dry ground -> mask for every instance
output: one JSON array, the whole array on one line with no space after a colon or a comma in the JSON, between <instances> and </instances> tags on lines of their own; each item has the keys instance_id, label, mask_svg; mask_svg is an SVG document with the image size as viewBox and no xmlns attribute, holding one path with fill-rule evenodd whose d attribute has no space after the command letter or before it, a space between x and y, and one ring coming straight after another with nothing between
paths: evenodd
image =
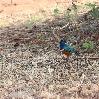
<instances>
[{"instance_id":1,"label":"dry ground","mask_svg":"<svg viewBox=\"0 0 99 99\"><path fill-rule=\"evenodd\" d=\"M52 12L53 14L53 9L56 8L57 2L59 2L58 5L59 9L62 10L66 9L69 6L71 6L71 1L73 0L39 0L41 1L37 0L12 0L12 4L11 5L11 0L0 0L0 24L4 26L14 22L14 23L18 21L19 23L20 21L20 23L25 21L29 18L31 17L29 17L30 15L34 16L38 16L45 19L46 18L51 18ZM76 0L77 2L81 4L81 3L92 2L99 2L98 0ZM44 12L42 16L42 11L45 11L45 14Z\"/></svg>"},{"instance_id":2,"label":"dry ground","mask_svg":"<svg viewBox=\"0 0 99 99\"><path fill-rule=\"evenodd\" d=\"M2 0L0 1L1 7L0 6L1 11L0 16L1 19L0 24L4 26L10 24L8 23L13 23L9 26L0 28L0 99L99 99L99 60L97 59L88 59L85 57L99 57L99 35L97 35L97 34L99 30L99 20L92 20L84 21L79 28L79 31L75 30L75 26L67 27L59 32L55 31L53 32L56 34L61 38L65 36L71 43L75 42L75 37L74 36L76 33L76 41L80 41L75 45L79 46L88 36L89 35L91 35L88 39L90 38L94 43L95 47L92 53L86 53L81 49L79 50L81 55L77 58L75 55L71 56L69 60L64 59L60 52L59 48L58 47L58 43L59 43L52 34L53 30L51 27L55 28L60 26L61 27L67 24L63 18L57 19L56 19L52 21L46 20L48 21L41 23L43 24L34 25L30 28L26 27L27 26L22 23L28 19L30 14L36 15L40 15L39 14L41 10L41 13L43 8L46 12L46 16L48 16L48 19L51 14L52 14L52 10L56 5L56 1L52 0L41 0L39 3L38 0L13 0L13 4L11 6L10 1L11 0L6 1ZM81 35L82 31L81 30L83 25L83 31L86 33ZM62 2L60 6L60 7L64 8L65 7ZM90 32L92 34L86 34ZM46 32L41 32L42 30ZM82 59L77 59L80 57ZM73 36L74 38L70 38ZM16 22L16 25L15 23L12 22ZM92 27L92 29L89 28ZM86 1L81 1L84 2ZM68 7L68 2L67 5ZM72 34L71 36L69 35Z\"/></svg>"}]
</instances>

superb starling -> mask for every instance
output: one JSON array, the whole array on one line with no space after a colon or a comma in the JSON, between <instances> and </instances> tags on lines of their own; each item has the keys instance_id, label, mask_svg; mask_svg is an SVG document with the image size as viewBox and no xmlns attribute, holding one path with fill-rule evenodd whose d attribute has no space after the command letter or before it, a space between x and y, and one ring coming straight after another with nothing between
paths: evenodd
<instances>
[{"instance_id":1,"label":"superb starling","mask_svg":"<svg viewBox=\"0 0 99 99\"><path fill-rule=\"evenodd\" d=\"M65 40L61 40L60 43L60 50L62 50L63 55L66 57L68 57L72 55L72 53L76 53L74 54L79 55L79 53L76 49L72 47L68 44L67 44Z\"/></svg>"}]
</instances>

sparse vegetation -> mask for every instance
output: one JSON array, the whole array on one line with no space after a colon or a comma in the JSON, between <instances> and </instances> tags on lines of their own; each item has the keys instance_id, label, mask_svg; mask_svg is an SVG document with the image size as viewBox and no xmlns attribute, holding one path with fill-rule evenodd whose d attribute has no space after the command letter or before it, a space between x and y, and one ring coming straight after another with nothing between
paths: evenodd
<instances>
[{"instance_id":1,"label":"sparse vegetation","mask_svg":"<svg viewBox=\"0 0 99 99\"><path fill-rule=\"evenodd\" d=\"M85 41L82 46L83 48L89 50L94 48L94 45L92 41Z\"/></svg>"},{"instance_id":2,"label":"sparse vegetation","mask_svg":"<svg viewBox=\"0 0 99 99\"><path fill-rule=\"evenodd\" d=\"M64 13L64 15L65 19L69 21L73 21L77 20L78 16L78 10L79 6L75 4L71 4L73 5L67 9Z\"/></svg>"},{"instance_id":3,"label":"sparse vegetation","mask_svg":"<svg viewBox=\"0 0 99 99\"><path fill-rule=\"evenodd\" d=\"M88 6L91 10L90 15L91 13L92 17L97 18L99 18L99 6L96 5L96 3L89 3L84 5Z\"/></svg>"},{"instance_id":4,"label":"sparse vegetation","mask_svg":"<svg viewBox=\"0 0 99 99\"><path fill-rule=\"evenodd\" d=\"M30 16L29 20L26 21L25 24L29 29L32 29L33 24L34 24L41 21L42 20L40 16Z\"/></svg>"},{"instance_id":5,"label":"sparse vegetation","mask_svg":"<svg viewBox=\"0 0 99 99\"><path fill-rule=\"evenodd\" d=\"M59 15L59 9L57 8L55 8L54 11L53 11L55 16Z\"/></svg>"}]
</instances>

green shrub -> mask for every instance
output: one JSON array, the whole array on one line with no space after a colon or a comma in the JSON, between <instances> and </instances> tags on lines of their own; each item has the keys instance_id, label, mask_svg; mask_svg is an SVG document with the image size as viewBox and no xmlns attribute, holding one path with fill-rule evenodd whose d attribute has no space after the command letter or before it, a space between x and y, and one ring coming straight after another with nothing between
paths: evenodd
<instances>
[{"instance_id":1,"label":"green shrub","mask_svg":"<svg viewBox=\"0 0 99 99\"><path fill-rule=\"evenodd\" d=\"M82 46L83 48L88 50L89 49L93 49L94 47L94 45L92 41L85 41Z\"/></svg>"}]
</instances>

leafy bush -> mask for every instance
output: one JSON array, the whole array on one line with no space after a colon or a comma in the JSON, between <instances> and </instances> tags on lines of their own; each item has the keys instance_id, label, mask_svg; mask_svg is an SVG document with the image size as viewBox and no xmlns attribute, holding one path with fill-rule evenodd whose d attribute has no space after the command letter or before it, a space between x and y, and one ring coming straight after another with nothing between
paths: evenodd
<instances>
[{"instance_id":1,"label":"leafy bush","mask_svg":"<svg viewBox=\"0 0 99 99\"><path fill-rule=\"evenodd\" d=\"M94 47L94 45L92 41L88 41L84 42L82 46L83 48L88 50L89 49L93 49Z\"/></svg>"}]
</instances>

